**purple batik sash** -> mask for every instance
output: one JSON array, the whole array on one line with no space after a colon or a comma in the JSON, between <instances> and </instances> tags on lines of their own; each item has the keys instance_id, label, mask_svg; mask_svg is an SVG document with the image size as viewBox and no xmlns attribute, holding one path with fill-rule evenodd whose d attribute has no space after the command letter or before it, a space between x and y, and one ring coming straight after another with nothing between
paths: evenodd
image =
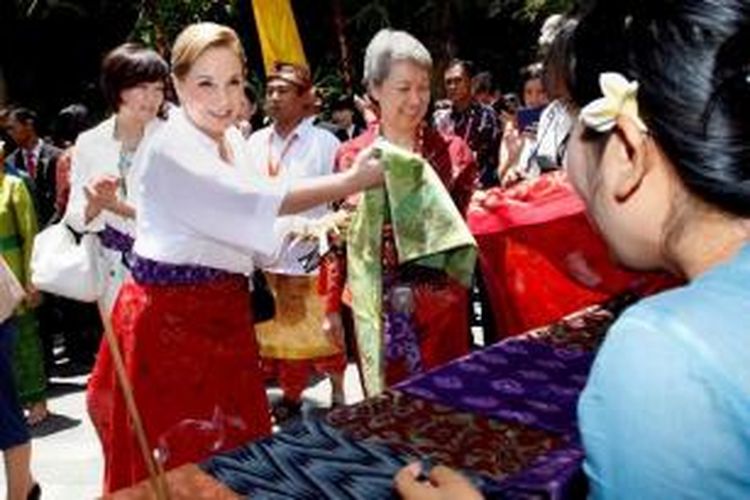
<instances>
[{"instance_id":1,"label":"purple batik sash","mask_svg":"<svg viewBox=\"0 0 750 500\"><path fill-rule=\"evenodd\" d=\"M107 225L104 230L98 233L101 245L105 248L122 253L123 264L129 269L135 281L145 285L192 285L238 276L227 271L200 265L167 263L150 259L136 254L132 251L134 242L133 237L116 229L111 226Z\"/></svg>"},{"instance_id":2,"label":"purple batik sash","mask_svg":"<svg viewBox=\"0 0 750 500\"><path fill-rule=\"evenodd\" d=\"M134 238L130 235L119 230L109 225L105 225L105 229L97 233L102 247L106 248L110 250L120 252L125 255L131 252L134 244Z\"/></svg>"},{"instance_id":3,"label":"purple batik sash","mask_svg":"<svg viewBox=\"0 0 750 500\"><path fill-rule=\"evenodd\" d=\"M133 254L130 260L130 267L132 276L137 283L145 285L192 285L236 277L239 275L227 271L199 265L183 264L174 264L157 261Z\"/></svg>"}]
</instances>

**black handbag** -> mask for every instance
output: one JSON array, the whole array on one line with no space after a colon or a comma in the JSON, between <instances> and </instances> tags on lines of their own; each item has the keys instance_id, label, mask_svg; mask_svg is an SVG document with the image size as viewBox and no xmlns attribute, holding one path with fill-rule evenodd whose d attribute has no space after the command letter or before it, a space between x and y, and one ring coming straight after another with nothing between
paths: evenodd
<instances>
[{"instance_id":1,"label":"black handbag","mask_svg":"<svg viewBox=\"0 0 750 500\"><path fill-rule=\"evenodd\" d=\"M260 323L273 319L275 316L275 300L272 291L264 274L261 270L255 270L251 278L253 287L251 298L251 305L255 324Z\"/></svg>"}]
</instances>

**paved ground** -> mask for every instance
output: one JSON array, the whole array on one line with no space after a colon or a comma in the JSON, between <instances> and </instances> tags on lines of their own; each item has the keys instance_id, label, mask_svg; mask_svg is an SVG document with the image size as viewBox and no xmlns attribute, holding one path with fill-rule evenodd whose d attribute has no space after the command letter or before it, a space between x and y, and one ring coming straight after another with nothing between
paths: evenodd
<instances>
[{"instance_id":1,"label":"paved ground","mask_svg":"<svg viewBox=\"0 0 750 500\"><path fill-rule=\"evenodd\" d=\"M90 499L99 496L103 466L98 439L85 410L85 385L88 375L74 375L69 377L53 378L50 390L49 407L53 415L34 432L33 444L32 469L43 490L43 498L54 500L69 500ZM315 411L330 404L330 386L327 380L319 380L303 394L305 401L304 411ZM356 368L350 364L346 374L346 387L347 403L353 403L362 399L362 395ZM5 482L4 471L0 466L0 498L5 498ZM271 388L268 392L272 401L280 397L279 389Z\"/></svg>"}]
</instances>

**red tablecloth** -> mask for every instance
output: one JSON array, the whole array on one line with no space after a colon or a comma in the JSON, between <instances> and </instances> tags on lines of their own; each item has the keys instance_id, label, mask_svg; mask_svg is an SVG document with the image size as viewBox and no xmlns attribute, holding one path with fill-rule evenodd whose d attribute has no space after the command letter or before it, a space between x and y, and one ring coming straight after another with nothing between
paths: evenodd
<instances>
[{"instance_id":1,"label":"red tablecloth","mask_svg":"<svg viewBox=\"0 0 750 500\"><path fill-rule=\"evenodd\" d=\"M551 173L543 176L533 183L525 183L510 189L495 188L476 193L469 209L468 224L479 245L479 261L498 334L502 336L515 335L553 322L586 306L599 303L617 294L630 290L645 292L663 285L664 278L649 274L628 272L614 263L604 242L588 222L583 203L563 173Z\"/></svg>"}]
</instances>

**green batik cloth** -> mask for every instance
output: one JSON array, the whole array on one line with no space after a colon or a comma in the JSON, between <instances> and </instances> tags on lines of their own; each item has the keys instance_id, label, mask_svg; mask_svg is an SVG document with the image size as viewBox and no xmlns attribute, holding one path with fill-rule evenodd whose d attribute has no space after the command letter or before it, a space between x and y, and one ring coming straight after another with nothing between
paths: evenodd
<instances>
[{"instance_id":1,"label":"green batik cloth","mask_svg":"<svg viewBox=\"0 0 750 500\"><path fill-rule=\"evenodd\" d=\"M30 279L29 265L34 236L37 232L37 220L30 194L23 181L19 178L0 172L0 252L19 281L24 287L28 286ZM46 386L38 321L34 311L23 304L14 311L18 327L18 336L12 358L20 402L26 404L43 400Z\"/></svg>"},{"instance_id":2,"label":"green batik cloth","mask_svg":"<svg viewBox=\"0 0 750 500\"><path fill-rule=\"evenodd\" d=\"M440 270L469 288L477 254L476 243L463 218L441 180L424 158L384 141L378 141L374 147L381 151L385 172L385 188L372 189L363 194L351 223L347 240L347 276L356 326L356 333L365 390L369 397L385 390L385 377L382 310L382 274L381 251L384 221L389 220L392 226L399 264L412 263Z\"/></svg>"}]
</instances>

